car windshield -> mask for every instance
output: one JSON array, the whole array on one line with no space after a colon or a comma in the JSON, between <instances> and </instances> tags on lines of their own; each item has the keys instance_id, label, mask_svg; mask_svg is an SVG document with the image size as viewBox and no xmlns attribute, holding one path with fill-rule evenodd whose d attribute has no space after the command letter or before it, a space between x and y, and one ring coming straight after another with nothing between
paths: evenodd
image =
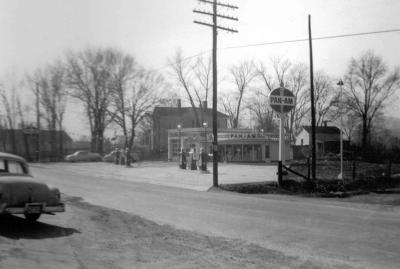
<instances>
[{"instance_id":1,"label":"car windshield","mask_svg":"<svg viewBox=\"0 0 400 269\"><path fill-rule=\"evenodd\" d=\"M0 160L0 173L22 174L27 174L27 171L24 165L20 162L15 160L1 159Z\"/></svg>"}]
</instances>

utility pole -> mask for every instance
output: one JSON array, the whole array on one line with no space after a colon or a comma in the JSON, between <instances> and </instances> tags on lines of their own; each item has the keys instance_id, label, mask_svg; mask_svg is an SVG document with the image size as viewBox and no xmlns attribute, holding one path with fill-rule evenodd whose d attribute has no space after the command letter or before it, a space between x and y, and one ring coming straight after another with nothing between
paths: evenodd
<instances>
[{"instance_id":1,"label":"utility pole","mask_svg":"<svg viewBox=\"0 0 400 269\"><path fill-rule=\"evenodd\" d=\"M40 160L40 115L39 96L39 86L37 82L36 83L36 126L37 130L36 141L36 161L39 162Z\"/></svg>"},{"instance_id":2,"label":"utility pole","mask_svg":"<svg viewBox=\"0 0 400 269\"><path fill-rule=\"evenodd\" d=\"M344 184L343 165L343 115L342 106L343 108L342 102L342 98L343 86L344 84L341 78L337 84L339 86L340 86L339 108L340 118L340 173L338 177L338 179L339 179L343 180L343 184Z\"/></svg>"},{"instance_id":3,"label":"utility pole","mask_svg":"<svg viewBox=\"0 0 400 269\"><path fill-rule=\"evenodd\" d=\"M315 112L314 93L314 89L313 68L313 55L312 44L311 23L311 15L308 15L309 40L310 60L310 84L311 106L311 132L312 138L312 165L311 163L312 168L311 170L312 176L312 180L315 181L316 179L316 137L315 116Z\"/></svg>"},{"instance_id":4,"label":"utility pole","mask_svg":"<svg viewBox=\"0 0 400 269\"><path fill-rule=\"evenodd\" d=\"M217 115L217 29L223 30L229 32L237 33L238 31L234 29L226 27L221 26L217 24L217 18L238 21L238 18L220 14L218 12L218 7L222 7L233 10L234 9L238 9L238 7L225 3L221 3L216 0L197 0L201 4L212 5L212 12L204 10L193 9L193 12L203 15L207 15L212 17L212 23L204 22L195 20L194 23L207 26L212 27L212 56L213 64L212 62L213 72L213 98L212 103L213 125L213 186L218 188L218 139L217 124L218 120Z\"/></svg>"}]
</instances>

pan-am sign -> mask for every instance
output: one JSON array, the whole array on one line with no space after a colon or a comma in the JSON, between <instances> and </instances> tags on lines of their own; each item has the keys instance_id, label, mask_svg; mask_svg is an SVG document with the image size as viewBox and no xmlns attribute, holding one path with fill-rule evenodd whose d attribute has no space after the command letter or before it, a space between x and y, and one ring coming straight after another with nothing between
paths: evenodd
<instances>
[{"instance_id":1,"label":"pan-am sign","mask_svg":"<svg viewBox=\"0 0 400 269\"><path fill-rule=\"evenodd\" d=\"M272 109L277 113L281 114L285 114L287 113L295 107L296 103L296 98L291 91L283 87L281 87L272 91L269 96L269 103Z\"/></svg>"}]
</instances>

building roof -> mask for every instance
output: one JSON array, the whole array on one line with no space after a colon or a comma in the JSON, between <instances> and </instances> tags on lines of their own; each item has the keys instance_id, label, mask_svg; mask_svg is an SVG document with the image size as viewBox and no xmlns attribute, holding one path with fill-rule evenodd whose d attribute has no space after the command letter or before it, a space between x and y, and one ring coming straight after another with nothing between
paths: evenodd
<instances>
[{"instance_id":1,"label":"building roof","mask_svg":"<svg viewBox=\"0 0 400 269\"><path fill-rule=\"evenodd\" d=\"M316 126L315 129L316 134L340 134L340 129L338 127L334 126ZM311 133L311 126L303 126L304 129L309 133Z\"/></svg>"},{"instance_id":2,"label":"building roof","mask_svg":"<svg viewBox=\"0 0 400 269\"><path fill-rule=\"evenodd\" d=\"M49 141L52 132L56 133L57 139L59 138L59 134L62 133L63 142L68 143L73 141L66 131L62 130L63 131L57 130L52 131L45 129L40 129L40 135L44 141ZM14 135L17 136L25 134L37 134L37 128L27 127L29 128L19 129L2 129L1 132L10 133L10 135Z\"/></svg>"},{"instance_id":3,"label":"building roof","mask_svg":"<svg viewBox=\"0 0 400 269\"><path fill-rule=\"evenodd\" d=\"M193 108L191 107L180 107L182 108L174 107L155 107L153 113L153 115L157 114L161 115L168 116L174 115L177 116L188 113L193 113ZM208 107L205 111L206 116L211 116L212 114L212 109ZM223 117L228 118L229 116L225 114L218 111L217 110L218 117ZM199 108L195 108L195 109L199 114L203 112L203 109Z\"/></svg>"}]
</instances>

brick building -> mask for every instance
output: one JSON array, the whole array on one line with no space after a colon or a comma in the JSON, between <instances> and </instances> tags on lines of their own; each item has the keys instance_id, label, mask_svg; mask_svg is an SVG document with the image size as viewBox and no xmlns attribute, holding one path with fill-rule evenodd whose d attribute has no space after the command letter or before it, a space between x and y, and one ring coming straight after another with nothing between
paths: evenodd
<instances>
[{"instance_id":1,"label":"brick building","mask_svg":"<svg viewBox=\"0 0 400 269\"><path fill-rule=\"evenodd\" d=\"M0 151L10 153L16 154L25 158L29 161L37 161L37 144L39 141L39 155L41 160L61 160L65 154L70 153L69 150L72 146L73 141L69 135L64 131L58 131L41 130L39 131L35 128L27 128L23 129L0 129Z\"/></svg>"},{"instance_id":2,"label":"brick building","mask_svg":"<svg viewBox=\"0 0 400 269\"><path fill-rule=\"evenodd\" d=\"M182 129L189 128L194 128L203 126L203 123L207 123L207 127L212 128L212 109L208 108L206 102L203 103L204 109L188 107L182 107L179 99L176 107L155 107L152 117L153 121L153 126L150 144L151 144L151 149L156 152L162 152L166 153L168 149L168 129L176 129L179 124ZM226 129L228 126L228 116L218 111L218 119L217 124L219 129ZM196 126L195 115L195 111L199 117L199 124L202 126Z\"/></svg>"}]
</instances>

